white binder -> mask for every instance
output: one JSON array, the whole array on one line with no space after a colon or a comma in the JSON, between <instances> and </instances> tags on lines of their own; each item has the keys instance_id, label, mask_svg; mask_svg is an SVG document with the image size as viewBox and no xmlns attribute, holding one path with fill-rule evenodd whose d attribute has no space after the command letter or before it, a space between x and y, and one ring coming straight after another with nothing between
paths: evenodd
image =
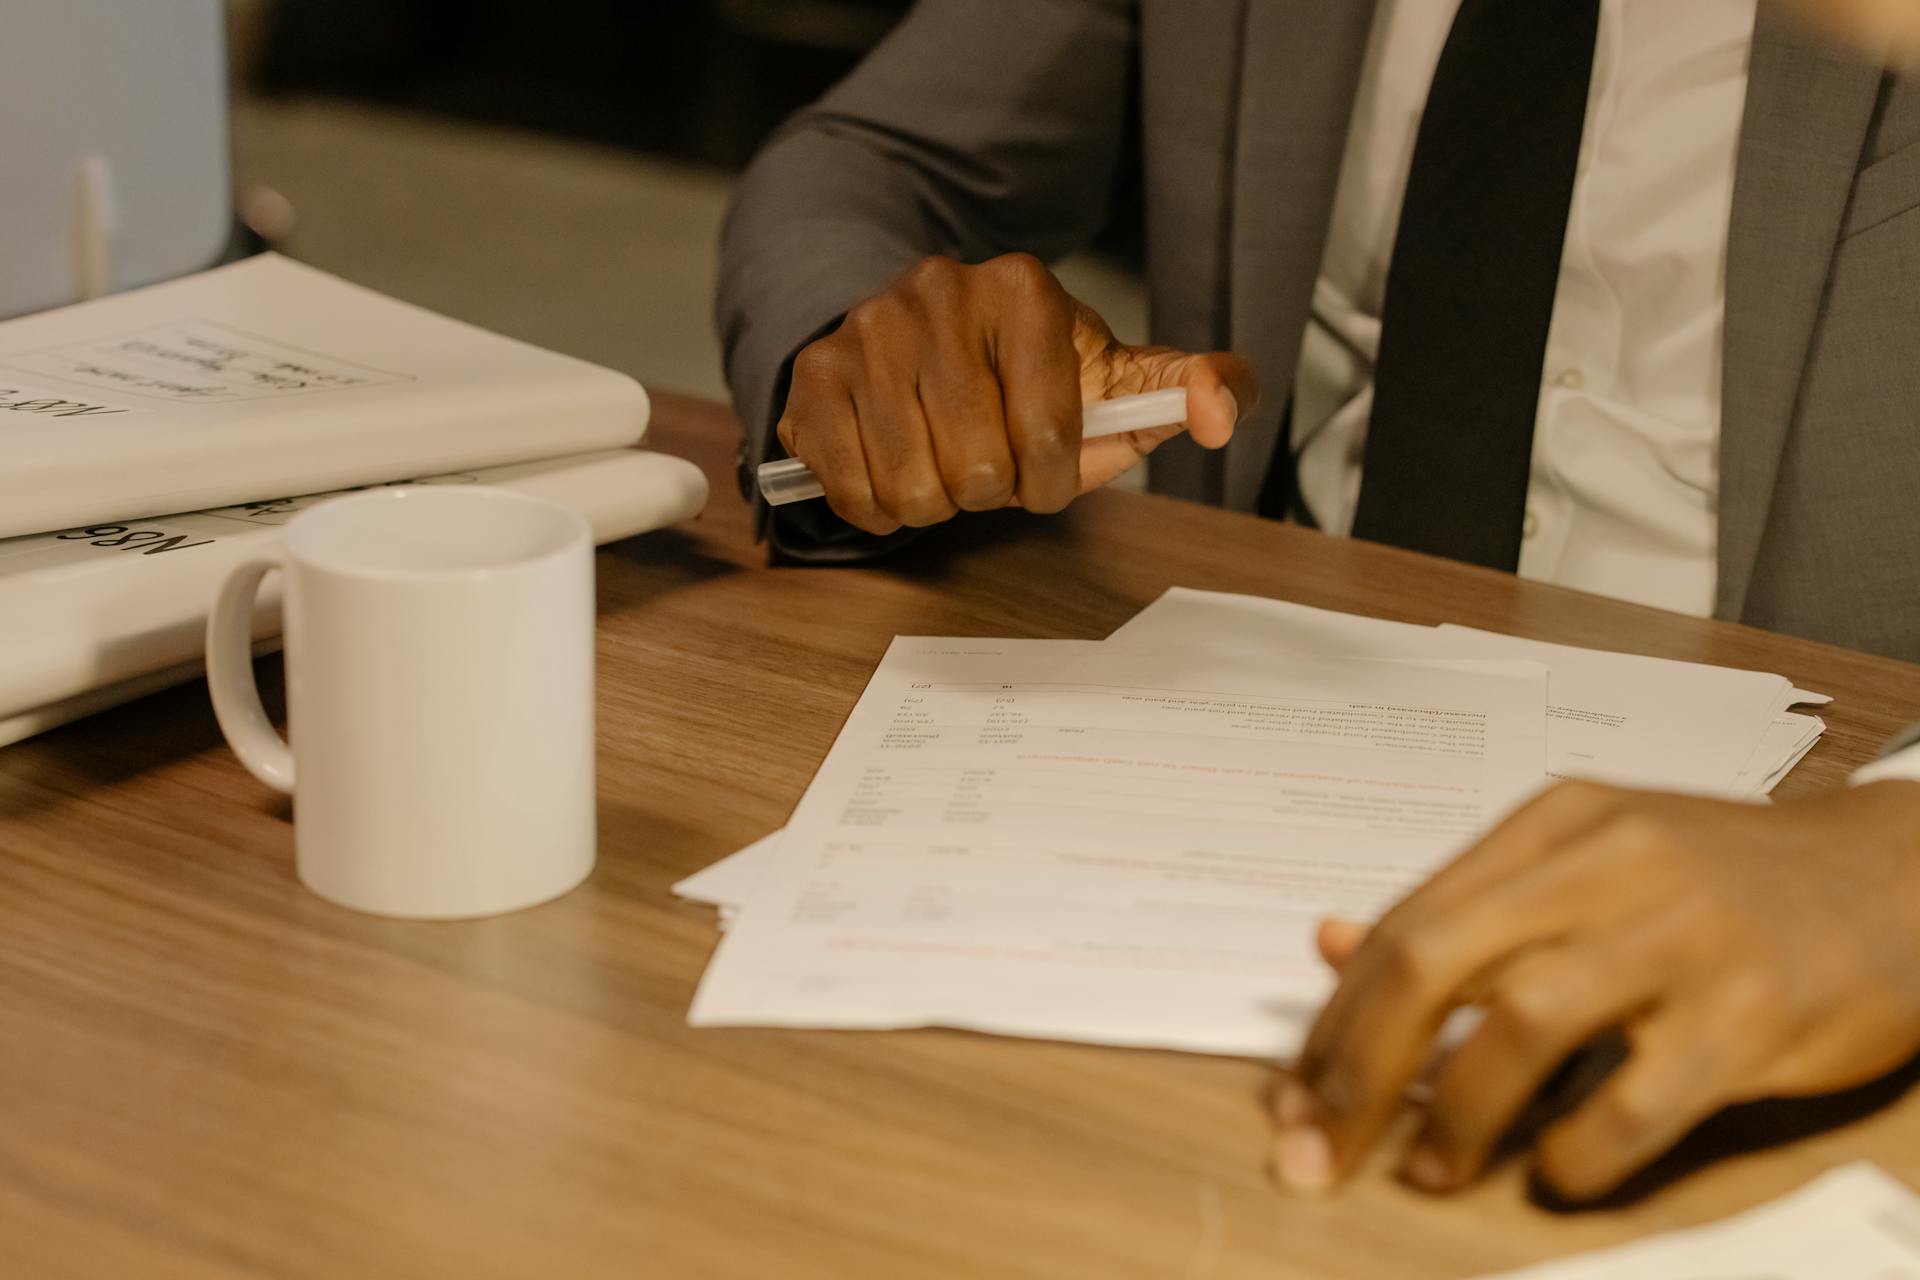
<instances>
[{"instance_id":1,"label":"white binder","mask_svg":"<svg viewBox=\"0 0 1920 1280\"><path fill-rule=\"evenodd\" d=\"M92 521L78 528L0 540L0 746L199 675L206 614L221 582L237 564L274 552L291 517L331 494L251 502L223 509L132 521ZM434 484L493 483L569 505L587 518L599 543L609 542L689 519L703 509L708 489L704 474L692 463L667 455L622 449L433 477ZM255 635L262 648L276 647L280 624L278 582L270 579L256 612Z\"/></svg>"},{"instance_id":2,"label":"white binder","mask_svg":"<svg viewBox=\"0 0 1920 1280\"><path fill-rule=\"evenodd\" d=\"M645 432L649 400L628 376L432 314L270 253L166 283L0 324L0 537L231 504L274 494L315 491L634 444Z\"/></svg>"}]
</instances>

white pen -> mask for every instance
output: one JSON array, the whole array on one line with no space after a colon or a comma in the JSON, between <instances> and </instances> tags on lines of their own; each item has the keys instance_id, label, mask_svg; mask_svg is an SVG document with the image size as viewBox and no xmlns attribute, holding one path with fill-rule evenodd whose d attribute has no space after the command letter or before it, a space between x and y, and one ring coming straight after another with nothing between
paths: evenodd
<instances>
[{"instance_id":1,"label":"white pen","mask_svg":"<svg viewBox=\"0 0 1920 1280\"><path fill-rule=\"evenodd\" d=\"M1137 430L1179 425L1187 420L1187 393L1182 387L1096 402L1084 408L1082 440L1090 440ZM816 498L825 492L811 470L800 459L785 459L761 464L756 473L760 491L767 504L776 506Z\"/></svg>"}]
</instances>

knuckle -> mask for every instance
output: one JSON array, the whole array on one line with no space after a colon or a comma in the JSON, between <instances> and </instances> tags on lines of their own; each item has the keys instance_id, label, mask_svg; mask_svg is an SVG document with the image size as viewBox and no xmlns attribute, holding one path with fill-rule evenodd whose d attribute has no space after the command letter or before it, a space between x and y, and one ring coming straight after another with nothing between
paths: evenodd
<instances>
[{"instance_id":1,"label":"knuckle","mask_svg":"<svg viewBox=\"0 0 1920 1280\"><path fill-rule=\"evenodd\" d=\"M1033 422L1020 431L1020 475L1045 484L1057 484L1061 487L1079 487L1079 429L1059 422Z\"/></svg>"},{"instance_id":2,"label":"knuckle","mask_svg":"<svg viewBox=\"0 0 1920 1280\"><path fill-rule=\"evenodd\" d=\"M956 512L956 508L944 490L934 485L923 483L914 483L900 488L889 495L888 507L895 518L903 525L919 528L939 523L951 518Z\"/></svg>"},{"instance_id":3,"label":"knuckle","mask_svg":"<svg viewBox=\"0 0 1920 1280\"><path fill-rule=\"evenodd\" d=\"M1036 465L1065 467L1068 460L1077 460L1077 453L1080 442L1078 431L1064 424L1047 423L1033 427L1026 434L1027 453Z\"/></svg>"},{"instance_id":4,"label":"knuckle","mask_svg":"<svg viewBox=\"0 0 1920 1280\"><path fill-rule=\"evenodd\" d=\"M952 259L940 255L923 259L910 268L901 281L899 292L907 302L921 313L950 321L958 311L955 303L963 288L966 268Z\"/></svg>"},{"instance_id":5,"label":"knuckle","mask_svg":"<svg viewBox=\"0 0 1920 1280\"><path fill-rule=\"evenodd\" d=\"M1395 936L1406 931L1417 917L1420 893L1416 892L1401 898L1381 914L1367 934L1367 941L1374 942Z\"/></svg>"},{"instance_id":6,"label":"knuckle","mask_svg":"<svg viewBox=\"0 0 1920 1280\"><path fill-rule=\"evenodd\" d=\"M804 398L810 389L819 385L838 380L842 366L841 356L831 337L811 343L797 354L792 365L792 390L789 398Z\"/></svg>"},{"instance_id":7,"label":"knuckle","mask_svg":"<svg viewBox=\"0 0 1920 1280\"><path fill-rule=\"evenodd\" d=\"M890 531L886 526L891 523L869 491L834 478L822 478L826 491L826 499L831 510L844 521L871 533L882 533Z\"/></svg>"},{"instance_id":8,"label":"knuckle","mask_svg":"<svg viewBox=\"0 0 1920 1280\"><path fill-rule=\"evenodd\" d=\"M872 504L853 501L835 501L829 498L829 506L842 521L865 532L878 535L885 532L887 523Z\"/></svg>"},{"instance_id":9,"label":"knuckle","mask_svg":"<svg viewBox=\"0 0 1920 1280\"><path fill-rule=\"evenodd\" d=\"M1005 506L1013 494L1016 478L1010 464L1003 462L980 462L964 469L951 483L951 493L960 509L972 511L990 510Z\"/></svg>"},{"instance_id":10,"label":"knuckle","mask_svg":"<svg viewBox=\"0 0 1920 1280\"><path fill-rule=\"evenodd\" d=\"M950 505L937 505L929 503L911 506L896 513L896 518L901 525L913 528L925 528L942 523L952 518L957 509Z\"/></svg>"},{"instance_id":11,"label":"knuckle","mask_svg":"<svg viewBox=\"0 0 1920 1280\"><path fill-rule=\"evenodd\" d=\"M965 269L955 259L942 255L931 255L921 259L908 269L902 281L911 289L949 289Z\"/></svg>"},{"instance_id":12,"label":"knuckle","mask_svg":"<svg viewBox=\"0 0 1920 1280\"><path fill-rule=\"evenodd\" d=\"M1486 1027L1503 1044L1521 1052L1551 1046L1562 1020L1561 1003L1554 992L1540 984L1514 986L1497 992L1486 1004Z\"/></svg>"},{"instance_id":13,"label":"knuckle","mask_svg":"<svg viewBox=\"0 0 1920 1280\"><path fill-rule=\"evenodd\" d=\"M1078 451L1065 446L1065 436L1050 428L1023 433L1020 455L1018 482L1022 504L1034 512L1051 513L1064 509L1077 495L1080 479Z\"/></svg>"},{"instance_id":14,"label":"knuckle","mask_svg":"<svg viewBox=\"0 0 1920 1280\"><path fill-rule=\"evenodd\" d=\"M1550 1133L1539 1145L1535 1161L1535 1174L1556 1196L1565 1201L1576 1202L1587 1200L1603 1193L1607 1188L1606 1180L1583 1145L1562 1135Z\"/></svg>"},{"instance_id":15,"label":"knuckle","mask_svg":"<svg viewBox=\"0 0 1920 1280\"><path fill-rule=\"evenodd\" d=\"M1376 932L1381 934L1375 942L1377 958L1383 978L1398 991L1424 991L1433 983L1438 970L1436 949L1421 935L1402 928L1391 928L1384 924Z\"/></svg>"},{"instance_id":16,"label":"knuckle","mask_svg":"<svg viewBox=\"0 0 1920 1280\"><path fill-rule=\"evenodd\" d=\"M1667 1106L1666 1089L1653 1080L1642 1074L1621 1079L1617 1086L1606 1091L1596 1103L1601 1109L1601 1117L1612 1134L1625 1138L1643 1133L1659 1121Z\"/></svg>"},{"instance_id":17,"label":"knuckle","mask_svg":"<svg viewBox=\"0 0 1920 1280\"><path fill-rule=\"evenodd\" d=\"M1021 505L1027 510L1036 514L1056 514L1066 509L1076 495L1071 492L1036 486L1023 487L1021 494Z\"/></svg>"},{"instance_id":18,"label":"knuckle","mask_svg":"<svg viewBox=\"0 0 1920 1280\"><path fill-rule=\"evenodd\" d=\"M1026 291L1037 290L1052 282L1052 275L1042 261L1031 253L1018 252L1003 255L986 264L1000 279L1012 287Z\"/></svg>"},{"instance_id":19,"label":"knuckle","mask_svg":"<svg viewBox=\"0 0 1920 1280\"><path fill-rule=\"evenodd\" d=\"M894 328L891 310L881 298L863 301L850 309L838 332L864 345L884 336Z\"/></svg>"},{"instance_id":20,"label":"knuckle","mask_svg":"<svg viewBox=\"0 0 1920 1280\"><path fill-rule=\"evenodd\" d=\"M1472 1094L1455 1082L1446 1082L1427 1108L1418 1139L1418 1143L1440 1156L1449 1173L1455 1178L1470 1178L1484 1164L1490 1148L1502 1135L1506 1118L1483 1097Z\"/></svg>"}]
</instances>

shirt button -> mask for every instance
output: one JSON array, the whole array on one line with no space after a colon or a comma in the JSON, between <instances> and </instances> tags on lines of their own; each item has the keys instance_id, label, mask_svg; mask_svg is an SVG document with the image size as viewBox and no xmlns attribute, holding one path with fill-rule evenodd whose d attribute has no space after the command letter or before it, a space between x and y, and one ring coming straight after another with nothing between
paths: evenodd
<instances>
[{"instance_id":1,"label":"shirt button","mask_svg":"<svg viewBox=\"0 0 1920 1280\"><path fill-rule=\"evenodd\" d=\"M1581 370L1577 368L1569 368L1556 375L1553 380L1554 385L1569 390L1581 390L1584 386L1584 376Z\"/></svg>"},{"instance_id":2,"label":"shirt button","mask_svg":"<svg viewBox=\"0 0 1920 1280\"><path fill-rule=\"evenodd\" d=\"M1523 523L1523 538L1532 539L1538 535L1540 528L1540 518L1535 510L1529 508L1524 512Z\"/></svg>"}]
</instances>

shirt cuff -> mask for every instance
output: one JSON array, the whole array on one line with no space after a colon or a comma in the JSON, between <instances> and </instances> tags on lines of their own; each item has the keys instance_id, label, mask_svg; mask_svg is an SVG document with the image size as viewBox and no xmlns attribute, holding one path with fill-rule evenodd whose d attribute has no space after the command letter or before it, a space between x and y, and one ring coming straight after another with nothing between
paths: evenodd
<instances>
[{"instance_id":1,"label":"shirt cuff","mask_svg":"<svg viewBox=\"0 0 1920 1280\"><path fill-rule=\"evenodd\" d=\"M1850 785L1859 785L1888 780L1920 781L1920 744L1913 744L1896 750L1862 767L1853 773L1848 781Z\"/></svg>"}]
</instances>

